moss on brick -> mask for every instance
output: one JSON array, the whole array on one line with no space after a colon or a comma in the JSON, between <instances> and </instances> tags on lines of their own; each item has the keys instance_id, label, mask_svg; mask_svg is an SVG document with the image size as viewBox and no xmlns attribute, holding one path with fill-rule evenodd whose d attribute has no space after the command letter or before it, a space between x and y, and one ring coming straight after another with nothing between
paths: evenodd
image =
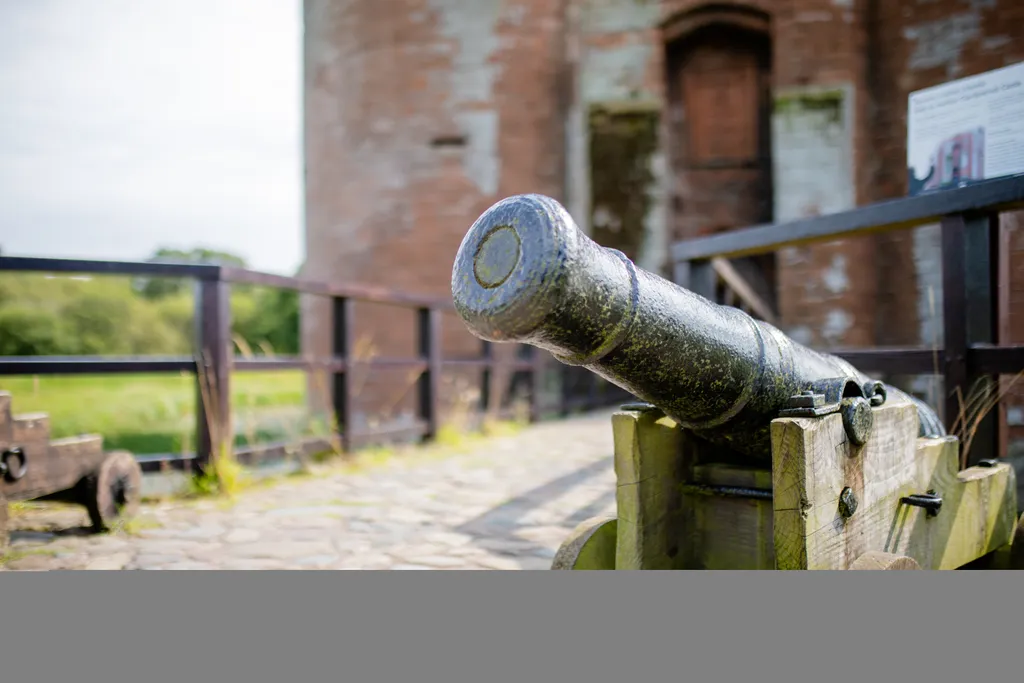
<instances>
[{"instance_id":1,"label":"moss on brick","mask_svg":"<svg viewBox=\"0 0 1024 683\"><path fill-rule=\"evenodd\" d=\"M824 112L828 114L830 123L837 123L841 121L845 95L842 90L829 90L825 91L796 93L776 96L773 101L773 114L785 116L797 112Z\"/></svg>"}]
</instances>

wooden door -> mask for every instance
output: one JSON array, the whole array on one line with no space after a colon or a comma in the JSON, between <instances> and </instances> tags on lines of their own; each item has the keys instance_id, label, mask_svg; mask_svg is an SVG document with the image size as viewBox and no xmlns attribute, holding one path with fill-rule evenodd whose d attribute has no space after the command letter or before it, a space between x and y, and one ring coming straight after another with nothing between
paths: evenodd
<instances>
[{"instance_id":1,"label":"wooden door","mask_svg":"<svg viewBox=\"0 0 1024 683\"><path fill-rule=\"evenodd\" d=\"M668 87L670 102L671 155L674 175L672 224L674 241L769 222L773 220L770 126L770 47L766 35L723 25L711 25L696 31L668 46ZM775 299L774 256L735 260L732 265L773 308Z\"/></svg>"}]
</instances>

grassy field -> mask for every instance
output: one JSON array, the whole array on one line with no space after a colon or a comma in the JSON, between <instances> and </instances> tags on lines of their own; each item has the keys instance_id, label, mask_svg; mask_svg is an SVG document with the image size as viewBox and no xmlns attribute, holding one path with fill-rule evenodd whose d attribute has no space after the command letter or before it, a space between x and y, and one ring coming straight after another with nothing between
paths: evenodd
<instances>
[{"instance_id":1,"label":"grassy field","mask_svg":"<svg viewBox=\"0 0 1024 683\"><path fill-rule=\"evenodd\" d=\"M53 438L88 433L101 433L108 449L123 448L138 454L183 452L194 449L196 389L193 375L141 375L0 377L0 389L12 393L15 413L44 412L50 414ZM237 443L280 441L324 432L306 420L304 407L306 386L304 373L296 371L233 373L232 388Z\"/></svg>"}]
</instances>

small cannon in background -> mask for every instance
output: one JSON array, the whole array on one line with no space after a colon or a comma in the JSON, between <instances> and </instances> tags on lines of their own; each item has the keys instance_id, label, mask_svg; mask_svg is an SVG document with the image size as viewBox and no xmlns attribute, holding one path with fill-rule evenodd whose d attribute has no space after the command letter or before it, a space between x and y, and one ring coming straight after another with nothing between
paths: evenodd
<instances>
[{"instance_id":1,"label":"small cannon in background","mask_svg":"<svg viewBox=\"0 0 1024 683\"><path fill-rule=\"evenodd\" d=\"M100 435L91 434L51 439L50 417L44 413L14 414L11 393L0 390L0 556L8 545L8 503L29 500L48 500L79 504L85 508L95 531L110 530L131 517L137 510L141 499L142 469L133 454L122 450L106 451Z\"/></svg>"},{"instance_id":2,"label":"small cannon in background","mask_svg":"<svg viewBox=\"0 0 1024 683\"><path fill-rule=\"evenodd\" d=\"M864 375L845 360L800 346L774 327L731 307L721 306L635 266L623 253L599 246L580 231L562 205L542 195L520 195L497 202L472 225L461 244L453 266L452 291L455 308L471 332L486 341L527 343L546 350L562 363L584 366L645 402L627 406L613 417L618 518L585 522L561 548L553 564L558 568L850 568L881 565L954 568L982 561L1017 562L1024 543L1011 544L1017 533L1015 475L1009 464L993 462L958 472L959 441L947 435L934 410L916 398Z\"/></svg>"}]
</instances>

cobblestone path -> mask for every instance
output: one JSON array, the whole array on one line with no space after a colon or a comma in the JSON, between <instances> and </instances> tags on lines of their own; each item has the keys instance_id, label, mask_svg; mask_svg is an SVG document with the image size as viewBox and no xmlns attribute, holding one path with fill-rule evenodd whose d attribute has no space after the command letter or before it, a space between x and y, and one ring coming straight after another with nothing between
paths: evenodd
<instances>
[{"instance_id":1,"label":"cobblestone path","mask_svg":"<svg viewBox=\"0 0 1024 683\"><path fill-rule=\"evenodd\" d=\"M567 420L533 425L513 435L478 441L468 453L438 454L438 447L355 473L335 470L245 490L231 504L215 500L146 503L128 531L92 535L79 528L87 521L84 510L73 507L18 510L10 519L11 543L3 570L102 569L547 569L557 547L576 524L592 516L614 513L614 481L610 411Z\"/></svg>"}]
</instances>

